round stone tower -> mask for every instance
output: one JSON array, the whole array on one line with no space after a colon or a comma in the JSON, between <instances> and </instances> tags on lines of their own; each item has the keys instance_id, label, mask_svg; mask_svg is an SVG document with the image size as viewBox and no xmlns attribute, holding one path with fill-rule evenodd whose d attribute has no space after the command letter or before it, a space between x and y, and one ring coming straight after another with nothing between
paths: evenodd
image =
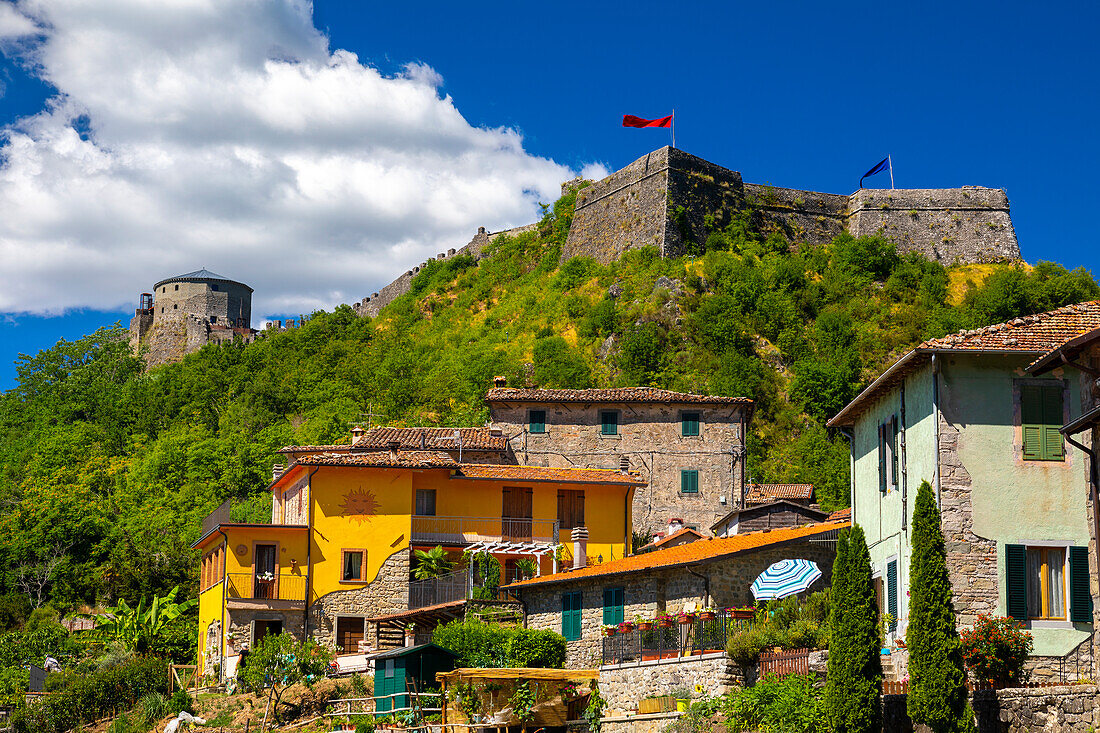
<instances>
[{"instance_id":1,"label":"round stone tower","mask_svg":"<svg viewBox=\"0 0 1100 733\"><path fill-rule=\"evenodd\" d=\"M154 321L192 315L213 325L225 327L250 328L252 288L240 282L229 279L205 269L165 279L155 284L153 294L153 311Z\"/></svg>"}]
</instances>

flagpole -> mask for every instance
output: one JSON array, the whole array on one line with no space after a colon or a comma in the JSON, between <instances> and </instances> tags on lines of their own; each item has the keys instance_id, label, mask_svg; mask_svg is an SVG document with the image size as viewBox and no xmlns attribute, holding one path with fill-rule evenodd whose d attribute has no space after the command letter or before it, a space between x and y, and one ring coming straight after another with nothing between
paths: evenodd
<instances>
[{"instance_id":1,"label":"flagpole","mask_svg":"<svg viewBox=\"0 0 1100 733\"><path fill-rule=\"evenodd\" d=\"M672 123L671 127L672 143L672 147L675 148L675 110L673 107L672 114Z\"/></svg>"},{"instance_id":2,"label":"flagpole","mask_svg":"<svg viewBox=\"0 0 1100 733\"><path fill-rule=\"evenodd\" d=\"M891 154L888 154L888 164L890 172L891 183L891 187L892 191L895 188L894 183L894 178L892 166L892 159Z\"/></svg>"}]
</instances>

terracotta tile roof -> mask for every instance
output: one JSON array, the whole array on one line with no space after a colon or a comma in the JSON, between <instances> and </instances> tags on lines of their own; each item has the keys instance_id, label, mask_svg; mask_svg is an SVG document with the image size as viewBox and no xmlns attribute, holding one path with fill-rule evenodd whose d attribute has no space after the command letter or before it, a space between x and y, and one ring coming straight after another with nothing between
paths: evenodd
<instances>
[{"instance_id":1,"label":"terracotta tile roof","mask_svg":"<svg viewBox=\"0 0 1100 733\"><path fill-rule=\"evenodd\" d=\"M928 340L919 345L916 349L949 350L1002 350L1047 352L1073 338L1100 327L1100 301L1091 301L1067 306L1048 312L1017 318L1007 322L971 330L966 330L937 339Z\"/></svg>"},{"instance_id":2,"label":"terracotta tile roof","mask_svg":"<svg viewBox=\"0 0 1100 733\"><path fill-rule=\"evenodd\" d=\"M705 536L698 531L688 527L685 527L671 534L652 541L649 545L660 548L674 540L689 534L694 535L695 540L701 539Z\"/></svg>"},{"instance_id":3,"label":"terracotta tile roof","mask_svg":"<svg viewBox=\"0 0 1100 733\"><path fill-rule=\"evenodd\" d=\"M850 521L818 523L796 528L789 528L740 534L725 538L709 538L657 551L632 556L572 571L543 576L510 584L507 588L522 589L532 586L655 569L676 567L738 554L793 541L804 540L838 530L850 525Z\"/></svg>"},{"instance_id":4,"label":"terracotta tile roof","mask_svg":"<svg viewBox=\"0 0 1100 733\"><path fill-rule=\"evenodd\" d=\"M845 508L832 513L828 516L828 521L850 521L851 517L851 508Z\"/></svg>"},{"instance_id":5,"label":"terracotta tile roof","mask_svg":"<svg viewBox=\"0 0 1100 733\"><path fill-rule=\"evenodd\" d=\"M491 428L454 428L420 427L407 428L380 427L369 430L351 449L355 451L387 449L389 441L399 441L401 449L415 450L421 448L421 435L424 439L424 448L430 450L457 450L458 444L454 437L456 431L460 432L463 449L506 451L508 446L507 439L501 434L493 435Z\"/></svg>"},{"instance_id":6,"label":"terracotta tile roof","mask_svg":"<svg viewBox=\"0 0 1100 733\"><path fill-rule=\"evenodd\" d=\"M332 445L314 445L286 446L278 450L277 453L285 454L292 453L311 453L338 452L350 450L351 445L347 444L338 445L333 443Z\"/></svg>"},{"instance_id":7,"label":"terracotta tile roof","mask_svg":"<svg viewBox=\"0 0 1100 733\"><path fill-rule=\"evenodd\" d=\"M809 500L813 498L814 489L813 484L748 484L746 488L746 502L757 503L767 503L777 499Z\"/></svg>"},{"instance_id":8,"label":"terracotta tile roof","mask_svg":"<svg viewBox=\"0 0 1100 733\"><path fill-rule=\"evenodd\" d=\"M310 466L376 467L421 468L457 468L460 464L445 451L398 451L394 457L387 451L357 453L343 452L320 453L303 456L296 461L297 465Z\"/></svg>"},{"instance_id":9,"label":"terracotta tile roof","mask_svg":"<svg viewBox=\"0 0 1100 733\"><path fill-rule=\"evenodd\" d=\"M489 390L485 398L487 402L501 402L512 401L560 403L564 402L605 403L626 403L649 402L675 404L743 404L750 405L754 402L750 398L702 395L645 387L598 389L545 389L497 387Z\"/></svg>"},{"instance_id":10,"label":"terracotta tile roof","mask_svg":"<svg viewBox=\"0 0 1100 733\"><path fill-rule=\"evenodd\" d=\"M497 480L512 480L528 482L560 482L616 484L630 486L646 486L646 480L637 473L623 473L617 470L609 469L554 468L531 466L477 464L461 464L459 472L454 478Z\"/></svg>"},{"instance_id":11,"label":"terracotta tile roof","mask_svg":"<svg viewBox=\"0 0 1100 733\"><path fill-rule=\"evenodd\" d=\"M931 354L939 352L971 352L1018 353L1022 356L1046 353L1069 341L1100 327L1100 301L1089 301L1034 315L1017 318L1007 322L971 330L966 330L937 339L927 340L901 357L827 423L829 427L852 425L869 400L890 388L899 380L931 359Z\"/></svg>"}]
</instances>

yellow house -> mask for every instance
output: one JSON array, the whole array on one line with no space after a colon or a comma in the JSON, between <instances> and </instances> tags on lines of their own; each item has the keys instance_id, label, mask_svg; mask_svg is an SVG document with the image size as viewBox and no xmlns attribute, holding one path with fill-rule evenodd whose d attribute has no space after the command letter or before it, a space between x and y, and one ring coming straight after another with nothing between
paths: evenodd
<instances>
[{"instance_id":1,"label":"yellow house","mask_svg":"<svg viewBox=\"0 0 1100 733\"><path fill-rule=\"evenodd\" d=\"M501 586L533 570L537 574L555 572L563 565L584 565L622 558L630 551L630 508L635 489L645 483L637 474L605 469L570 469L458 462L447 451L391 449L387 451L322 447L288 450L290 465L272 481L272 524L231 524L225 504L208 517L196 546L202 554L199 606L199 665L208 674L232 675L240 653L266 634L285 630L297 636L308 635L335 646L339 654L352 654L385 645L378 619L401 618L420 609L465 602L484 581L475 564L441 578L414 581L415 551L442 546L454 561L465 552L486 553L497 563ZM391 631L408 623L387 623ZM367 621L375 621L373 635Z\"/></svg>"}]
</instances>

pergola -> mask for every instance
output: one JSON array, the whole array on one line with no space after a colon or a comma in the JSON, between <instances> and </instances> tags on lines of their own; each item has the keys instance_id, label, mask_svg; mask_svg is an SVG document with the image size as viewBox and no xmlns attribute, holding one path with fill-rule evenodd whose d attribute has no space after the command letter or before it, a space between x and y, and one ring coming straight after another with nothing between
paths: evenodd
<instances>
[{"instance_id":1,"label":"pergola","mask_svg":"<svg viewBox=\"0 0 1100 733\"><path fill-rule=\"evenodd\" d=\"M486 552L490 554L502 553L507 554L528 555L541 559L545 555L550 554L553 560L553 572L557 572L557 562L555 550L562 545L551 543L528 541L518 541L507 539L500 540L485 540L472 542L464 550L471 553ZM541 561L537 565L537 574L541 576Z\"/></svg>"},{"instance_id":2,"label":"pergola","mask_svg":"<svg viewBox=\"0 0 1100 733\"><path fill-rule=\"evenodd\" d=\"M437 673L436 678L441 684L441 693L443 698L442 723L444 733L448 731L448 725L453 729L459 726L466 728L507 728L507 723L467 724L448 722L447 690L449 686L465 683L481 682L485 683L504 681L519 682L545 682L563 684L574 681L588 681L599 680L599 671L595 669L506 668L462 668L447 672Z\"/></svg>"}]
</instances>

